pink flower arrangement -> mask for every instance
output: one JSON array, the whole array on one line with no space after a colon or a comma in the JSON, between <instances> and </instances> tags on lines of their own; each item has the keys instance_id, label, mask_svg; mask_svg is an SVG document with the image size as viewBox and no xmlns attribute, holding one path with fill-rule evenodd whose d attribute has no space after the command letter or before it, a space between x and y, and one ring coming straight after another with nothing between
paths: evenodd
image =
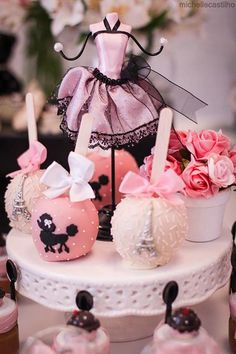
<instances>
[{"instance_id":1,"label":"pink flower arrangement","mask_svg":"<svg viewBox=\"0 0 236 354\"><path fill-rule=\"evenodd\" d=\"M231 150L231 142L229 138L223 134L221 130L218 132L211 130L203 130L199 133L190 131L171 131L167 160L166 163L166 169L171 168L181 177L185 184L185 195L192 198L204 197L205 198L210 198L223 189L225 189L235 184L236 178L236 145ZM140 168L140 174L146 178L150 178L152 169L153 154L144 158L144 163Z\"/></svg>"}]
</instances>

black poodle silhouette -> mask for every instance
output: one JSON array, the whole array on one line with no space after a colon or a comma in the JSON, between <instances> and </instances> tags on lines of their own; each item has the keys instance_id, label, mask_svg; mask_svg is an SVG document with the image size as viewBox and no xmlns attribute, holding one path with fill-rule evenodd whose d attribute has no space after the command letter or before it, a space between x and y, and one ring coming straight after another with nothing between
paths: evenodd
<instances>
[{"instance_id":1,"label":"black poodle silhouette","mask_svg":"<svg viewBox=\"0 0 236 354\"><path fill-rule=\"evenodd\" d=\"M95 194L95 200L97 200L102 201L102 197L99 191L103 185L107 185L109 183L109 179L108 176L104 175L100 175L102 176L99 176L98 181L94 181L90 182L90 184Z\"/></svg>"},{"instance_id":2,"label":"black poodle silhouette","mask_svg":"<svg viewBox=\"0 0 236 354\"><path fill-rule=\"evenodd\" d=\"M69 225L66 229L66 233L64 234L54 234L55 229L56 231L56 226L53 222L53 217L49 214L45 213L40 216L39 220L37 220L38 225L42 230L40 233L40 238L42 242L45 246L45 252L51 252L56 253L56 250L52 247L58 244L60 244L60 246L58 250L58 254L62 252L64 247L65 252L69 253L69 247L65 244L68 240L68 238L76 235L78 231L78 227L77 226L73 224Z\"/></svg>"}]
</instances>

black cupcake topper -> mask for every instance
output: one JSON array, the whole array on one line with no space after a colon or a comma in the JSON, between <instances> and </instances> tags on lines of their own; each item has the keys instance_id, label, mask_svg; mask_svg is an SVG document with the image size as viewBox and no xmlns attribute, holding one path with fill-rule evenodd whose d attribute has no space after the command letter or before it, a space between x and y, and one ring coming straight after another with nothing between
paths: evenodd
<instances>
[{"instance_id":1,"label":"black cupcake topper","mask_svg":"<svg viewBox=\"0 0 236 354\"><path fill-rule=\"evenodd\" d=\"M185 333L186 332L190 333L196 331L198 331L201 325L201 322L196 313L192 310L188 308L180 308L173 313L173 315L168 318L167 322L169 326L181 333Z\"/></svg>"},{"instance_id":2,"label":"black cupcake topper","mask_svg":"<svg viewBox=\"0 0 236 354\"><path fill-rule=\"evenodd\" d=\"M163 291L163 300L166 305L165 322L166 323L168 323L168 319L171 317L172 311L172 305L176 298L178 294L178 285L175 281L172 281L168 282Z\"/></svg>"},{"instance_id":3,"label":"black cupcake topper","mask_svg":"<svg viewBox=\"0 0 236 354\"><path fill-rule=\"evenodd\" d=\"M11 297L12 300L16 301L16 296L15 283L17 280L17 269L13 261L9 259L8 259L6 263L6 268L8 277L10 281Z\"/></svg>"},{"instance_id":4,"label":"black cupcake topper","mask_svg":"<svg viewBox=\"0 0 236 354\"><path fill-rule=\"evenodd\" d=\"M67 325L72 325L83 329L89 332L96 330L100 327L100 323L91 312L88 312L92 309L93 305L93 298L91 294L87 291L84 290L79 292L78 293L76 297L76 304L79 310L80 311L74 311L73 315L72 316L67 323Z\"/></svg>"}]
</instances>

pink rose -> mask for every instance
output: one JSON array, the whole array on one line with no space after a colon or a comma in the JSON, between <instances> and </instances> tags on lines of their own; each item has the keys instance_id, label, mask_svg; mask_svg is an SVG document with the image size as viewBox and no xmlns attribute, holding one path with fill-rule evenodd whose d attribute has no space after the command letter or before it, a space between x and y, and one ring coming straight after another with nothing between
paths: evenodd
<instances>
[{"instance_id":1,"label":"pink rose","mask_svg":"<svg viewBox=\"0 0 236 354\"><path fill-rule=\"evenodd\" d=\"M181 175L182 171L181 167L181 163L172 156L170 155L168 155L166 163L166 167L165 170L167 170L171 168L174 172L176 172L177 175Z\"/></svg>"},{"instance_id":2,"label":"pink rose","mask_svg":"<svg viewBox=\"0 0 236 354\"><path fill-rule=\"evenodd\" d=\"M171 130L169 145L168 154L174 155L173 154L179 153L179 151L185 147L186 141L187 133L183 131L177 131Z\"/></svg>"},{"instance_id":3,"label":"pink rose","mask_svg":"<svg viewBox=\"0 0 236 354\"><path fill-rule=\"evenodd\" d=\"M229 138L222 134L222 131L216 132L212 130L203 130L199 133L188 131L186 142L186 146L188 149L194 156L197 159L207 158L211 153L223 154L227 154L230 147L231 142Z\"/></svg>"},{"instance_id":4,"label":"pink rose","mask_svg":"<svg viewBox=\"0 0 236 354\"><path fill-rule=\"evenodd\" d=\"M234 174L236 174L236 144L231 150L230 152L229 150L229 157L231 160L234 166Z\"/></svg>"},{"instance_id":5,"label":"pink rose","mask_svg":"<svg viewBox=\"0 0 236 354\"><path fill-rule=\"evenodd\" d=\"M220 188L226 188L231 185L235 182L234 170L234 166L233 163L229 157L222 155L213 154L209 156L208 162L209 176L214 184Z\"/></svg>"},{"instance_id":6,"label":"pink rose","mask_svg":"<svg viewBox=\"0 0 236 354\"><path fill-rule=\"evenodd\" d=\"M183 172L181 176L185 184L185 194L192 198L196 198L200 197L209 198L211 197L219 191L219 188L212 183L209 177L208 170L208 166L200 161L196 161L193 159L188 165Z\"/></svg>"},{"instance_id":7,"label":"pink rose","mask_svg":"<svg viewBox=\"0 0 236 354\"><path fill-rule=\"evenodd\" d=\"M144 177L148 179L150 179L152 170L153 159L153 155L150 155L144 158L144 164L140 167L139 174ZM176 174L181 175L182 172L181 167L181 163L172 156L169 155L167 158L166 164L165 171L169 169L170 168L176 172Z\"/></svg>"}]
</instances>

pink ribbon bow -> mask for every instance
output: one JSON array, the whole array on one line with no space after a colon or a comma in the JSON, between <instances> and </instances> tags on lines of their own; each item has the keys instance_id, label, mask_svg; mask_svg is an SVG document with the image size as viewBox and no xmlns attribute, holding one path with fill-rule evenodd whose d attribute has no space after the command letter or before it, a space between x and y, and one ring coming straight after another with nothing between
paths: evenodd
<instances>
[{"instance_id":1,"label":"pink ribbon bow","mask_svg":"<svg viewBox=\"0 0 236 354\"><path fill-rule=\"evenodd\" d=\"M131 171L126 174L120 186L119 191L127 195L137 197L158 197L163 198L167 200L173 204L182 204L183 202L181 198L176 193L184 190L184 183L180 177L172 170L168 168L160 177L157 182L153 184L145 178Z\"/></svg>"},{"instance_id":2,"label":"pink ribbon bow","mask_svg":"<svg viewBox=\"0 0 236 354\"><path fill-rule=\"evenodd\" d=\"M18 157L17 162L21 169L13 172L7 175L8 176L12 178L19 174L25 174L33 172L38 170L41 164L46 160L47 156L47 150L45 146L39 142L37 141L33 141L30 145L29 149L23 153L23 154Z\"/></svg>"}]
</instances>

